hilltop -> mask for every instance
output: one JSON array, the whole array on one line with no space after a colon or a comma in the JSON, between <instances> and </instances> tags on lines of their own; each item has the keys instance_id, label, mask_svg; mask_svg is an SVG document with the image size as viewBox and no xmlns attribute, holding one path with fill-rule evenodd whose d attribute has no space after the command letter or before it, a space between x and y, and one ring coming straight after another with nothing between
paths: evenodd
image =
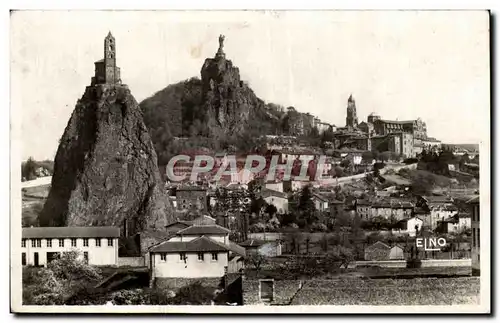
<instances>
[{"instance_id":1,"label":"hilltop","mask_svg":"<svg viewBox=\"0 0 500 323\"><path fill-rule=\"evenodd\" d=\"M212 150L234 150L247 152L259 145L259 137L266 135L290 134L294 127L291 125L308 114L298 113L293 107L289 107L286 112L283 106L271 103L267 103L256 95L249 85L240 78L239 68L234 65L231 60L227 59L223 50L223 37L221 36L219 49L214 58L207 58L202 66L200 73L202 79L194 77L168 86L140 103L144 121L152 138L158 157L158 165L165 165L171 157L184 149L195 148L206 148ZM189 140L179 140L179 138L189 138Z\"/></svg>"}]
</instances>

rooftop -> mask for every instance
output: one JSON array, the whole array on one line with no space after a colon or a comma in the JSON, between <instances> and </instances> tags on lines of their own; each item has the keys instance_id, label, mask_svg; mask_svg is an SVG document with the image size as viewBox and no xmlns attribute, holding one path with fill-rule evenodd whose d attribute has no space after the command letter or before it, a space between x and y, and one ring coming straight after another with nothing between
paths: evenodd
<instances>
[{"instance_id":1,"label":"rooftop","mask_svg":"<svg viewBox=\"0 0 500 323\"><path fill-rule=\"evenodd\" d=\"M262 188L260 194L263 198L273 196L283 198L287 198L287 194L283 192L278 191L269 189L267 188Z\"/></svg>"},{"instance_id":2,"label":"rooftop","mask_svg":"<svg viewBox=\"0 0 500 323\"><path fill-rule=\"evenodd\" d=\"M476 196L470 199L465 203L469 204L479 204L479 196L480 195Z\"/></svg>"},{"instance_id":3,"label":"rooftop","mask_svg":"<svg viewBox=\"0 0 500 323\"><path fill-rule=\"evenodd\" d=\"M187 242L174 242L168 241L161 243L155 247L150 250L150 252L188 252L199 252L208 251L212 252L219 251L228 251L230 249L205 236L203 236Z\"/></svg>"},{"instance_id":4,"label":"rooftop","mask_svg":"<svg viewBox=\"0 0 500 323\"><path fill-rule=\"evenodd\" d=\"M107 226L95 227L38 227L22 228L22 238L95 238L99 237L106 238L116 238L120 236L120 229L116 227Z\"/></svg>"},{"instance_id":5,"label":"rooftop","mask_svg":"<svg viewBox=\"0 0 500 323\"><path fill-rule=\"evenodd\" d=\"M231 232L230 230L225 228L218 225L193 225L185 229L183 229L177 232L178 235L223 235L227 234Z\"/></svg>"}]
</instances>

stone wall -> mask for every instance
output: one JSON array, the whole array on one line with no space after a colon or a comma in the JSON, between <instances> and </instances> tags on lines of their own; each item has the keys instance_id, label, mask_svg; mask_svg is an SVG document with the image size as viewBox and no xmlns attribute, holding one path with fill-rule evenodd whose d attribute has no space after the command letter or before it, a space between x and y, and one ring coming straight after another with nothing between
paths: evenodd
<instances>
[{"instance_id":1,"label":"stone wall","mask_svg":"<svg viewBox=\"0 0 500 323\"><path fill-rule=\"evenodd\" d=\"M118 267L144 267L145 265L145 261L144 257L118 257L118 261L117 263Z\"/></svg>"},{"instance_id":2,"label":"stone wall","mask_svg":"<svg viewBox=\"0 0 500 323\"><path fill-rule=\"evenodd\" d=\"M164 289L170 289L175 290L193 283L198 282L207 287L218 288L222 281L222 277L215 277L213 278L156 278L154 282L154 287Z\"/></svg>"}]
</instances>

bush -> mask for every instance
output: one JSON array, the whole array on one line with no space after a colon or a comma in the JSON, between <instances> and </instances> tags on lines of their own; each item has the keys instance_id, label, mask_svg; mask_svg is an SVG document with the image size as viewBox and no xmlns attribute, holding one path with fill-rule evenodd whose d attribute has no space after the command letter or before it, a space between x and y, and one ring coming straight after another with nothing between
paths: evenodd
<instances>
[{"instance_id":1,"label":"bush","mask_svg":"<svg viewBox=\"0 0 500 323\"><path fill-rule=\"evenodd\" d=\"M210 305L214 297L214 292L209 288L204 286L199 282L195 282L187 286L180 288L176 294L171 300L171 304L176 305Z\"/></svg>"}]
</instances>

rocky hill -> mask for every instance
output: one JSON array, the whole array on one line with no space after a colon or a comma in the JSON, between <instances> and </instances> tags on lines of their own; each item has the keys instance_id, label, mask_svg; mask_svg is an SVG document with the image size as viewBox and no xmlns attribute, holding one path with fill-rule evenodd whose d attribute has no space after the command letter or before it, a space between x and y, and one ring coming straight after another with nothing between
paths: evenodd
<instances>
[{"instance_id":1,"label":"rocky hill","mask_svg":"<svg viewBox=\"0 0 500 323\"><path fill-rule=\"evenodd\" d=\"M146 127L143 122L142 112L127 86L118 84L102 84L87 87L83 97L78 101L62 137L56 154L51 189L39 219L40 226L97 226L110 225L122 228L127 227L127 235L132 235L143 230L161 228L172 221L172 208L163 188L157 165L157 156Z\"/></svg>"},{"instance_id":2,"label":"rocky hill","mask_svg":"<svg viewBox=\"0 0 500 323\"><path fill-rule=\"evenodd\" d=\"M204 147L210 149L227 149L232 146L241 151L248 151L258 144L258 138L263 135L272 134L286 134L286 130L290 128L286 123L288 119L283 107L271 103L267 104L255 94L251 88L241 79L239 69L225 55L223 51L223 38L221 38L218 50L214 58L207 58L201 69L201 79L194 78L175 84L170 85L140 103L144 116L144 121L149 130L157 152L160 165L165 165L171 157L182 149ZM175 137L189 137L190 140L184 141L192 147L181 146L175 141Z\"/></svg>"}]
</instances>

